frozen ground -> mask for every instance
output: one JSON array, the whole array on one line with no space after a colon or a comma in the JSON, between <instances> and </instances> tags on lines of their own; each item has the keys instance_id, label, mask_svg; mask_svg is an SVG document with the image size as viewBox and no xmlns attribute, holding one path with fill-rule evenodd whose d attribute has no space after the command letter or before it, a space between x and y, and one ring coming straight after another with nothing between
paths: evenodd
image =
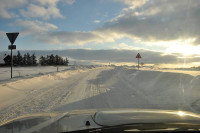
<instances>
[{"instance_id":1,"label":"frozen ground","mask_svg":"<svg viewBox=\"0 0 200 133\"><path fill-rule=\"evenodd\" d=\"M35 73L29 74L28 78L25 76L20 77L10 80L5 78L1 80L0 85L0 122L2 122L20 115L39 112L64 111L82 109L111 108L136 108L159 109L174 109L191 111L200 113L200 75L191 75L182 73L170 72L165 72L146 70L138 71L129 67L81 67L73 68L71 67L63 68L63 71L50 73L48 66L47 70L40 68ZM0 68L1 77L6 75L2 75L4 70ZM22 74L27 72L24 68L18 68L25 71ZM29 68L33 71L37 68ZM40 72L44 74L36 74Z\"/></svg>"}]
</instances>

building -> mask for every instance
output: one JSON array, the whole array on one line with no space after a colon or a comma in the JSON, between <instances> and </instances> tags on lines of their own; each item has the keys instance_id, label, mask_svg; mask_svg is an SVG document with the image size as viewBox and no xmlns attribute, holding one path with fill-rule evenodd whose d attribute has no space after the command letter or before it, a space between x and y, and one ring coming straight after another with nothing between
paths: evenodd
<instances>
[{"instance_id":1,"label":"building","mask_svg":"<svg viewBox=\"0 0 200 133\"><path fill-rule=\"evenodd\" d=\"M5 60L4 60L6 56L6 54L2 55L0 55L0 66L5 66Z\"/></svg>"},{"instance_id":2,"label":"building","mask_svg":"<svg viewBox=\"0 0 200 133\"><path fill-rule=\"evenodd\" d=\"M10 55L6 55L3 60L4 60L5 66L11 65L11 56Z\"/></svg>"}]
</instances>

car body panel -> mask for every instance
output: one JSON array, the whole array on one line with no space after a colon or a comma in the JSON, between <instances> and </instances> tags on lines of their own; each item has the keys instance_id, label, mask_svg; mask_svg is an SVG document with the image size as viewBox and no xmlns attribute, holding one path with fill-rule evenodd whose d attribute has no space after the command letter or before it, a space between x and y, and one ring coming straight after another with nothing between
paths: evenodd
<instances>
[{"instance_id":1,"label":"car body panel","mask_svg":"<svg viewBox=\"0 0 200 133\"><path fill-rule=\"evenodd\" d=\"M20 117L9 121L0 125L0 132L27 133L36 132L40 133L40 132L44 133L67 132L81 130L94 129L98 129L104 127L110 127L120 125L144 123L189 123L200 124L200 116L197 114L181 111L166 110L132 109L93 109L89 110L78 110L66 112L46 113L33 114ZM89 125L86 125L87 120L89 123Z\"/></svg>"}]
</instances>

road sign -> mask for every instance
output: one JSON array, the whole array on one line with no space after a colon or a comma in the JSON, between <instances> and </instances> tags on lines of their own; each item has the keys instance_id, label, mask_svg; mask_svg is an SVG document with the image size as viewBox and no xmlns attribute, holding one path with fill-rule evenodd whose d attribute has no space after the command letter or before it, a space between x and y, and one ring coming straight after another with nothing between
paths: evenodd
<instances>
[{"instance_id":1,"label":"road sign","mask_svg":"<svg viewBox=\"0 0 200 133\"><path fill-rule=\"evenodd\" d=\"M139 59L142 58L140 54L138 53L136 56L137 59L138 57L138 71L139 69Z\"/></svg>"},{"instance_id":2,"label":"road sign","mask_svg":"<svg viewBox=\"0 0 200 133\"><path fill-rule=\"evenodd\" d=\"M10 45L9 44L8 49L12 50L10 49L16 49L16 45Z\"/></svg>"},{"instance_id":3,"label":"road sign","mask_svg":"<svg viewBox=\"0 0 200 133\"><path fill-rule=\"evenodd\" d=\"M19 33L17 32L15 33L6 33L7 36L12 46L13 43L14 44L15 41Z\"/></svg>"},{"instance_id":4,"label":"road sign","mask_svg":"<svg viewBox=\"0 0 200 133\"><path fill-rule=\"evenodd\" d=\"M136 57L137 58L142 58L139 53L138 53Z\"/></svg>"},{"instance_id":5,"label":"road sign","mask_svg":"<svg viewBox=\"0 0 200 133\"><path fill-rule=\"evenodd\" d=\"M11 50L11 79L12 77L12 71L13 61L12 50L15 49L16 49L16 45L13 45L16 39L19 34L19 32L14 32L16 33L6 33L7 36L11 44L12 45L7 46L9 47L7 48Z\"/></svg>"}]
</instances>

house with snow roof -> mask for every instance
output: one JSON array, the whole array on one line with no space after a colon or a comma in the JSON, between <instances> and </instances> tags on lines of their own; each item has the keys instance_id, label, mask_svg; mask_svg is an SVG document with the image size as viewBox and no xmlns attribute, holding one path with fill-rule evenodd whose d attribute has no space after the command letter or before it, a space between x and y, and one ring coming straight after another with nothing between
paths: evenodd
<instances>
[{"instance_id":1,"label":"house with snow roof","mask_svg":"<svg viewBox=\"0 0 200 133\"><path fill-rule=\"evenodd\" d=\"M5 53L4 55L0 55L0 66L5 66L5 61L4 60L7 55Z\"/></svg>"}]
</instances>

